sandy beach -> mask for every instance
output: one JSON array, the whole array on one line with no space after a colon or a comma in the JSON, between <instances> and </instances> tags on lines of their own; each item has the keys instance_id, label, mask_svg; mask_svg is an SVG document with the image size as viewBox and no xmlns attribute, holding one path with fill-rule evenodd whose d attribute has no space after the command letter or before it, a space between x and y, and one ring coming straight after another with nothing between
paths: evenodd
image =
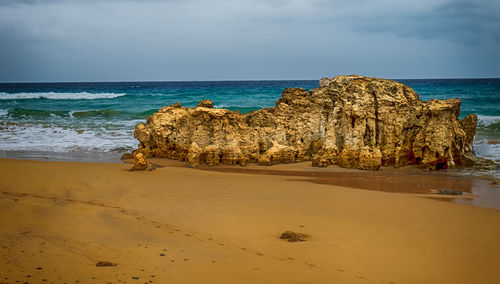
<instances>
[{"instance_id":1,"label":"sandy beach","mask_svg":"<svg viewBox=\"0 0 500 284\"><path fill-rule=\"evenodd\" d=\"M0 159L0 283L278 283L499 283L498 260L500 253L500 210L440 201L417 190L410 194L400 190L364 190L363 176L347 170L336 170L337 182L325 177L320 183L322 173L335 170L310 168L311 175L297 175L294 171L305 171L300 164L245 168L253 174L221 167L215 170L188 169L183 162L168 162L152 172L129 172L131 164L121 163L52 162ZM287 230L310 235L304 242L288 242L278 237ZM337 185L342 176L355 181L358 188ZM468 181L450 177L448 181L453 186L467 186ZM385 178L392 177L396 183L405 177L390 172ZM289 171L289 174L267 174L259 170ZM97 262L110 262L114 266L96 267ZM383 172L380 179L385 182Z\"/></svg>"}]
</instances>

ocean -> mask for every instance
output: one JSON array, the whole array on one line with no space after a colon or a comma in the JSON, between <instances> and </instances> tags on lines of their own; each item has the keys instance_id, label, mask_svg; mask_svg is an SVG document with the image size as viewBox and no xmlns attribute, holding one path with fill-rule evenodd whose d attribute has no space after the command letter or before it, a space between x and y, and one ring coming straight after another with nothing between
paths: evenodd
<instances>
[{"instance_id":1,"label":"ocean","mask_svg":"<svg viewBox=\"0 0 500 284\"><path fill-rule=\"evenodd\" d=\"M14 157L43 158L59 160L96 160L101 161L118 160L121 154L136 148L138 141L132 137L135 125L164 106L179 102L184 106L195 106L201 99L209 99L213 101L216 108L226 108L240 111L244 113L264 107L272 107L280 96L283 89L287 87L301 87L307 89L318 87L318 80L295 80L291 81L247 81L139 82L55 83L0 83L0 157ZM422 100L456 98L462 98L462 107L461 118L470 113L478 114L479 121L474 146L477 155L500 162L500 79L420 79L416 80L397 80L413 88L419 95Z\"/></svg>"}]
</instances>

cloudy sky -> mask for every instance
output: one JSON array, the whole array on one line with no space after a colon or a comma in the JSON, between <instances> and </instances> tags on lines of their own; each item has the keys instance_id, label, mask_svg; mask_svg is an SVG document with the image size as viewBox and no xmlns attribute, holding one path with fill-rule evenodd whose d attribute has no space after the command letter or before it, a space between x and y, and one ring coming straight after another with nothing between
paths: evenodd
<instances>
[{"instance_id":1,"label":"cloudy sky","mask_svg":"<svg viewBox=\"0 0 500 284\"><path fill-rule=\"evenodd\" d=\"M341 74L357 74L390 78L500 77L500 0L469 0L463 1L441 0L383 0L379 1L355 0L141 0L0 0L0 82L37 81L95 81L194 80L283 79L314 79Z\"/></svg>"}]
</instances>

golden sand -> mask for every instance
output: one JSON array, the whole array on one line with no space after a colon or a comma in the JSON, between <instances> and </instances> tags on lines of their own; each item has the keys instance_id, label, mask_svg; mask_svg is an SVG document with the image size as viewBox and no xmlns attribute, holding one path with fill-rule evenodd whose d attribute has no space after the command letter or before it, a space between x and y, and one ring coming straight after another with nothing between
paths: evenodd
<instances>
[{"instance_id":1,"label":"golden sand","mask_svg":"<svg viewBox=\"0 0 500 284\"><path fill-rule=\"evenodd\" d=\"M28 282L33 283L175 283L500 283L498 263L500 255L500 210L437 201L417 195L374 191L310 182L313 177L232 173L190 169L178 164L157 169L151 172L129 172L130 164L28 161L0 159L0 283ZM310 235L304 242L288 242L278 237L287 230ZM116 266L96 267L97 262L110 262Z\"/></svg>"}]
</instances>

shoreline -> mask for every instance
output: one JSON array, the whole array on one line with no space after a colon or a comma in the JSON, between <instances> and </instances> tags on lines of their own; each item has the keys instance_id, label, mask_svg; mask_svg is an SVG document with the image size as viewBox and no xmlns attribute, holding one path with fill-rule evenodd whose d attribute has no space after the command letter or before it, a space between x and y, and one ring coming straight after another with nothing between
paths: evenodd
<instances>
[{"instance_id":1,"label":"shoreline","mask_svg":"<svg viewBox=\"0 0 500 284\"><path fill-rule=\"evenodd\" d=\"M500 248L500 210L435 201L422 195L393 193L314 183L300 176L230 173L186 168L180 161L171 161L151 172L130 172L131 164L119 163L52 162L6 159L0 159L0 274L3 282L57 282L104 283L108 282L195 283L285 283L296 282L319 283L463 283L499 283L496 261ZM280 234L288 230L310 235L304 242L291 243L280 239ZM97 262L107 262L117 265L109 267L96 267Z\"/></svg>"},{"instance_id":2,"label":"shoreline","mask_svg":"<svg viewBox=\"0 0 500 284\"><path fill-rule=\"evenodd\" d=\"M270 166L251 163L243 167L236 165L224 165L212 166L202 165L194 170L201 170L228 173L263 175L276 175L302 177L307 181L312 183L341 186L359 189L409 194L425 195L429 198L451 202L500 210L500 180L495 173L472 171L465 169L455 169L432 171L423 170L413 166L407 166L399 168L389 167L382 167L376 171L370 171L355 169L343 168L333 165L324 168L311 166L311 161L282 164L275 164ZM122 153L96 152L84 152L20 151L12 151L2 150L0 154L0 160L5 159L48 162L59 162L117 164L133 164L133 160L121 160ZM179 167L190 168L187 162L165 158L148 158L148 160L162 167ZM462 192L462 195L446 195L436 194L436 190L449 190Z\"/></svg>"},{"instance_id":3,"label":"shoreline","mask_svg":"<svg viewBox=\"0 0 500 284\"><path fill-rule=\"evenodd\" d=\"M120 156L121 158L122 153L99 152L83 151L64 152L44 151L35 151L21 150L17 151L11 150L0 150L0 159L17 159L21 160L44 161L69 162L79 162L102 163L121 163Z\"/></svg>"},{"instance_id":4,"label":"shoreline","mask_svg":"<svg viewBox=\"0 0 500 284\"><path fill-rule=\"evenodd\" d=\"M413 166L408 166L399 168L387 167L382 167L377 171L371 171L343 168L336 166L322 167L312 167L310 161L285 164L277 164L270 166L265 166L251 163L244 167L236 165L221 165L212 167L204 165L192 170L212 171L230 174L273 175L292 177L311 183L335 186L342 186L357 189L393 193L412 194L422 197L474 206L496 209L500 210L500 185L495 177L489 176L478 176L467 174L462 170L454 169L443 171L426 171ZM190 168L187 162L162 158L149 158L148 161L163 167L177 167ZM460 191L462 195L449 195L437 194L437 190L454 191ZM124 160L125 163L133 164L133 160Z\"/></svg>"}]
</instances>

